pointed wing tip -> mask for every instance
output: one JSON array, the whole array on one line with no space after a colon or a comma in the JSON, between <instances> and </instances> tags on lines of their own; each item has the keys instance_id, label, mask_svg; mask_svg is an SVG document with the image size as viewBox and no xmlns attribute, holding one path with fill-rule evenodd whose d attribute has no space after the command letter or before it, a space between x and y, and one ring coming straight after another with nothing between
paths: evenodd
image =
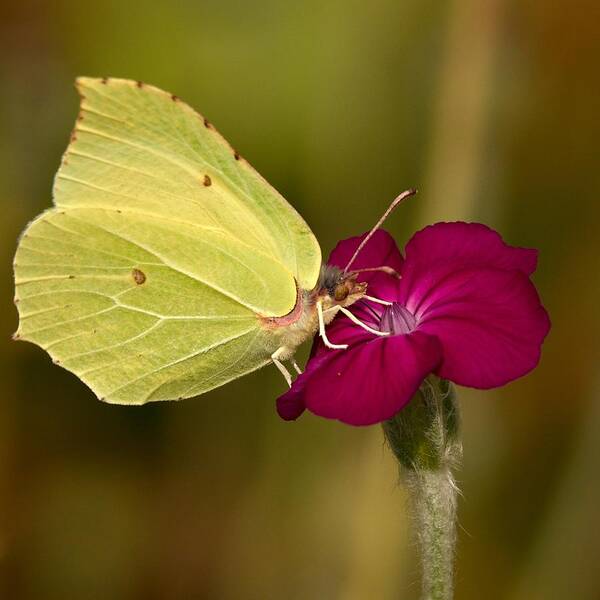
<instances>
[{"instance_id":1,"label":"pointed wing tip","mask_svg":"<svg viewBox=\"0 0 600 600\"><path fill-rule=\"evenodd\" d=\"M84 88L98 88L101 86L107 86L117 84L140 88L145 87L150 87L142 82L129 79L110 77L100 77L78 76L75 80L75 87L80 94Z\"/></svg>"},{"instance_id":2,"label":"pointed wing tip","mask_svg":"<svg viewBox=\"0 0 600 600\"><path fill-rule=\"evenodd\" d=\"M139 80L135 80L131 79L114 77L101 77L79 76L75 78L75 88L79 91L84 88L98 88L102 86L125 85L133 88L144 89L153 89L171 97L173 95L157 87Z\"/></svg>"},{"instance_id":3,"label":"pointed wing tip","mask_svg":"<svg viewBox=\"0 0 600 600\"><path fill-rule=\"evenodd\" d=\"M194 113L194 109L181 100L179 97L153 85L144 82L139 80L111 77L96 77L80 76L75 79L75 87L80 99L80 108L84 109L83 104L87 100L93 103L98 100L86 98L86 91L99 92L102 96L109 95L118 89L129 88L132 92L148 94L147 93L155 94L171 101L177 102L177 104Z\"/></svg>"},{"instance_id":4,"label":"pointed wing tip","mask_svg":"<svg viewBox=\"0 0 600 600\"><path fill-rule=\"evenodd\" d=\"M128 81L130 80L116 78L112 77L101 77L81 76L77 76L75 80L75 86L78 87L84 86L102 85L106 85L110 83Z\"/></svg>"},{"instance_id":5,"label":"pointed wing tip","mask_svg":"<svg viewBox=\"0 0 600 600\"><path fill-rule=\"evenodd\" d=\"M75 80L75 88L82 97L82 90L86 88L93 87L105 79L84 76L78 76Z\"/></svg>"}]
</instances>

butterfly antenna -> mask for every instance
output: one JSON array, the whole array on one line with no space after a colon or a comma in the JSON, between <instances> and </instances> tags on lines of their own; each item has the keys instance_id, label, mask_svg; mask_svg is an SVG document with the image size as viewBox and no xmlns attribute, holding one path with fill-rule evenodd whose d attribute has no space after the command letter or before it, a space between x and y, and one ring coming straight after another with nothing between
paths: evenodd
<instances>
[{"instance_id":1,"label":"butterfly antenna","mask_svg":"<svg viewBox=\"0 0 600 600\"><path fill-rule=\"evenodd\" d=\"M363 248L374 234L382 225L395 208L407 198L417 194L417 189L410 189L403 192L397 197L392 202L379 220L362 241L354 253L345 267L342 273L346 273Z\"/></svg>"}]
</instances>

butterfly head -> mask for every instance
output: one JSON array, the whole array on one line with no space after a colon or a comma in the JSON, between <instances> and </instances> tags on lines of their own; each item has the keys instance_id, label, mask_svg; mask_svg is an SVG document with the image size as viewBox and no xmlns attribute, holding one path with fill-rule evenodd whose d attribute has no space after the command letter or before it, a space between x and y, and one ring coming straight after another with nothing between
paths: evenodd
<instances>
[{"instance_id":1,"label":"butterfly head","mask_svg":"<svg viewBox=\"0 0 600 600\"><path fill-rule=\"evenodd\" d=\"M332 265L323 265L319 281L318 290L318 296L323 299L324 308L336 306L346 307L351 305L362 298L365 294L367 289L367 284L363 282L357 282L358 273L345 273L337 267Z\"/></svg>"}]
</instances>

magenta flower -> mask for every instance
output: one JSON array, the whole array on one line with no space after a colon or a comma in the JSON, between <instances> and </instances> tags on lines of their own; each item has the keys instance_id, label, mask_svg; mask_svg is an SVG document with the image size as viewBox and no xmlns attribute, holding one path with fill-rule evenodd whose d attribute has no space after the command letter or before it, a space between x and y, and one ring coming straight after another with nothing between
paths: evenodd
<instances>
[{"instance_id":1,"label":"magenta flower","mask_svg":"<svg viewBox=\"0 0 600 600\"><path fill-rule=\"evenodd\" d=\"M432 373L461 385L483 389L501 386L531 371L539 361L542 343L550 328L549 318L529 277L536 268L538 251L508 246L495 231L481 224L457 222L435 224L417 232L407 244L404 259L390 234L382 230L376 232L353 264L352 270L387 265L401 275L400 279L382 272L365 272L358 280L368 282L368 294L393 303L388 306L361 299L350 310L362 321L374 329L391 332L388 337L377 336L359 327L345 316L339 314L327 328L328 337L334 343L350 345L347 350L330 350L316 337L305 372L297 378L290 390L277 400L277 411L283 419L294 420L307 408L315 414L354 425L370 425L390 418L409 402L425 378ZM328 263L343 268L364 236L341 241L330 255Z\"/></svg>"}]
</instances>

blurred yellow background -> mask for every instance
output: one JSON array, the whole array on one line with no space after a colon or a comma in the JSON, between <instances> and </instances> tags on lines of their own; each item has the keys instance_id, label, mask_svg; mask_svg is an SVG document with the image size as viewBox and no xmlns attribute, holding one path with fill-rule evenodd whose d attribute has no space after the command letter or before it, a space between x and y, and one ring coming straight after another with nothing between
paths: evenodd
<instances>
[{"instance_id":1,"label":"blurred yellow background","mask_svg":"<svg viewBox=\"0 0 600 600\"><path fill-rule=\"evenodd\" d=\"M537 371L496 392L460 390L465 448L457 564L457 600L590 600L600 598L600 495L599 250L600 132L598 70L600 35L598 2L477 0L277 1L192 0L143 2L0 2L0 269L0 597L8 599L214 599L383 600L419 598L419 572L403 491L396 487L396 470L378 427L356 429L306 415L291 425L277 418L273 402L285 385L275 368L268 368L197 399L135 408L101 405L87 388L33 345L9 341L16 325L11 268L17 237L28 221L51 204L51 184L78 110L73 81L77 75L126 77L146 81L173 92L204 113L248 160L293 203L313 228L326 255L337 241L368 229L395 195L409 186L421 191L386 224L402 245L416 228L437 220L478 219L501 231L508 242L541 249L536 282L554 324Z\"/></svg>"}]
</instances>

